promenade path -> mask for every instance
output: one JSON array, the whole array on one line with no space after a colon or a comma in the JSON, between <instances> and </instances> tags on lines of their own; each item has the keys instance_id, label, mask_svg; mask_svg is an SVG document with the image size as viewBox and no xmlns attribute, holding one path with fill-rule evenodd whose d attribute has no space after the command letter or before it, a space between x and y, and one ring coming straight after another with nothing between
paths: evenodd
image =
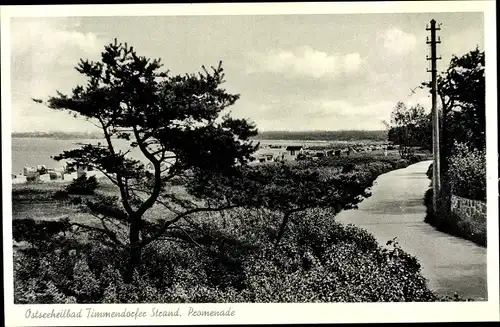
<instances>
[{"instance_id":1,"label":"promenade path","mask_svg":"<svg viewBox=\"0 0 500 327\"><path fill-rule=\"evenodd\" d=\"M486 249L468 241L438 231L424 221L426 210L423 204L423 197L425 192L429 187L429 180L425 174L432 161L423 161L402 169L389 172L378 177L372 188L372 196L360 203L358 210L345 210L337 215L336 220L345 224L353 224L372 233L381 245L385 245L387 241L397 237L397 241L403 250L417 258L422 266L422 273L428 280L428 286L439 295L447 295L452 296L456 291L462 298L472 298L478 300L487 299L486 256Z\"/></svg>"}]
</instances>

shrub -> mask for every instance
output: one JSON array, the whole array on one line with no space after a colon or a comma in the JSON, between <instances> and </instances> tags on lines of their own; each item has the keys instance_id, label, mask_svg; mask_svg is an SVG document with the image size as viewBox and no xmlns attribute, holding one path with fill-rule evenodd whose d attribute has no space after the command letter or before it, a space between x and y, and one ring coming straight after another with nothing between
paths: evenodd
<instances>
[{"instance_id":1,"label":"shrub","mask_svg":"<svg viewBox=\"0 0 500 327\"><path fill-rule=\"evenodd\" d=\"M426 208L426 213L425 222L431 223L430 222L436 217L434 217L433 208L433 190L434 189L430 188L425 192L424 196L424 200L423 203Z\"/></svg>"},{"instance_id":2,"label":"shrub","mask_svg":"<svg viewBox=\"0 0 500 327\"><path fill-rule=\"evenodd\" d=\"M69 193L65 190L56 190L58 191L54 192L53 197L54 200L68 200L69 198Z\"/></svg>"},{"instance_id":3,"label":"shrub","mask_svg":"<svg viewBox=\"0 0 500 327\"><path fill-rule=\"evenodd\" d=\"M68 237L66 242L56 248L39 243L35 249L17 250L15 257L15 277L16 303L135 303L139 302L162 303L279 302L351 302L396 301L435 301L435 296L427 287L416 259L405 253L394 243L390 249L381 249L371 234L351 225L345 226L334 221L332 215L324 210L313 209L296 215L280 246L276 247L271 241L269 228L279 225L279 216L269 212L240 209L230 213L226 223L221 219L223 215L200 215L193 218L193 223L201 223L199 232L191 231L191 237L198 245L192 242L163 240L152 243L145 249L143 263L139 266L131 284L124 283L122 276L126 260L126 253L97 243L90 244Z\"/></svg>"},{"instance_id":4,"label":"shrub","mask_svg":"<svg viewBox=\"0 0 500 327\"><path fill-rule=\"evenodd\" d=\"M64 219L57 221L37 221L28 218L26 219L16 219L12 221L12 227L13 239L19 242L24 241L34 244L39 244L42 242L49 242L53 243L57 235L67 233L70 229L70 224L68 219Z\"/></svg>"},{"instance_id":5,"label":"shrub","mask_svg":"<svg viewBox=\"0 0 500 327\"><path fill-rule=\"evenodd\" d=\"M411 164L419 162L424 160L428 157L426 155L422 154L412 154L412 155L408 157L408 159Z\"/></svg>"},{"instance_id":6,"label":"shrub","mask_svg":"<svg viewBox=\"0 0 500 327\"><path fill-rule=\"evenodd\" d=\"M382 250L371 234L354 226L344 226L333 221L331 216L314 211L297 219L292 232L287 234L282 246L277 249L266 244L245 261L245 269L247 288L242 293L247 301L256 302L368 302L391 301L434 301L436 296L427 288L425 279L419 274L420 267L416 259L406 254L395 245L392 250Z\"/></svg>"},{"instance_id":7,"label":"shrub","mask_svg":"<svg viewBox=\"0 0 500 327\"><path fill-rule=\"evenodd\" d=\"M87 178L85 175L83 175L74 180L67 186L66 191L66 192L70 194L85 195L92 195L99 185L97 180L95 176L91 176Z\"/></svg>"},{"instance_id":8,"label":"shrub","mask_svg":"<svg viewBox=\"0 0 500 327\"><path fill-rule=\"evenodd\" d=\"M447 174L448 180L453 194L466 198L485 201L486 199L486 160L485 151L480 151L475 149L469 150L465 145L455 143L454 153L449 159L449 170Z\"/></svg>"},{"instance_id":9,"label":"shrub","mask_svg":"<svg viewBox=\"0 0 500 327\"><path fill-rule=\"evenodd\" d=\"M26 175L26 179L27 183L35 183L40 181L40 175L37 173L33 173L35 174L31 174L27 176Z\"/></svg>"},{"instance_id":10,"label":"shrub","mask_svg":"<svg viewBox=\"0 0 500 327\"><path fill-rule=\"evenodd\" d=\"M428 168L426 172L426 176L431 180L432 180L433 174L433 163L431 163Z\"/></svg>"},{"instance_id":11,"label":"shrub","mask_svg":"<svg viewBox=\"0 0 500 327\"><path fill-rule=\"evenodd\" d=\"M139 302L160 303L191 302L195 303L242 302L328 302L433 301L437 298L427 287L417 260L405 253L394 243L390 249L380 248L374 237L366 231L351 225L345 226L334 221L338 208L312 208L292 214L285 234L278 247L273 241L283 216L269 208L240 209L214 213L199 213L192 216L186 228L188 233L174 230L166 234L164 239L153 242L144 249L142 262L137 269L132 282L127 284L123 280L127 259L127 251L106 246L100 242L91 242L95 237L91 234L86 238L74 234L63 224L53 225L46 234L43 228L49 223L17 222L15 239L26 240L33 244L33 248L16 251L15 270L16 303L135 303ZM321 174L336 176L344 181L338 185L352 189L345 198L339 198L337 203L353 202L349 197L367 195L366 189L379 174L407 165L409 161L392 159L371 161L362 159L349 167L350 172L340 176L340 170L350 164L349 160L341 161L342 165L320 167ZM293 169L310 169L299 165Z\"/></svg>"}]
</instances>

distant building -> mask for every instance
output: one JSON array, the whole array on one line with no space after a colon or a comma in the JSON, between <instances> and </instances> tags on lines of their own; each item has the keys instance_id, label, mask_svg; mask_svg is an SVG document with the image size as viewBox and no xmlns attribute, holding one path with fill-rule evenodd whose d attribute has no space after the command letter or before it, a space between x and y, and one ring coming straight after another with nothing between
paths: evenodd
<instances>
[{"instance_id":1,"label":"distant building","mask_svg":"<svg viewBox=\"0 0 500 327\"><path fill-rule=\"evenodd\" d=\"M297 153L302 153L303 149L303 147L301 146L287 146L286 151L288 151L290 155L294 156Z\"/></svg>"}]
</instances>

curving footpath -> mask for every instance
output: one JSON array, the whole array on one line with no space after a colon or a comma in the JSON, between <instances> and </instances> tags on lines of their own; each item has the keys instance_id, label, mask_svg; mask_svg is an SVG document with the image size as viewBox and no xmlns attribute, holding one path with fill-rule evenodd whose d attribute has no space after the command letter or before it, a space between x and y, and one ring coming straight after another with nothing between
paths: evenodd
<instances>
[{"instance_id":1,"label":"curving footpath","mask_svg":"<svg viewBox=\"0 0 500 327\"><path fill-rule=\"evenodd\" d=\"M375 236L381 245L385 245L387 241L397 237L397 241L403 250L417 258L422 266L422 273L428 280L428 286L439 295L447 295L452 296L456 291L462 298L471 298L477 300L487 300L486 262L487 264L486 249L468 241L438 231L424 221L426 210L423 204L423 197L425 192L429 187L429 180L425 174L432 161L423 161L402 169L389 172L378 177L372 188L372 196L360 203L358 210L344 210L336 216L336 220L345 224L352 224L365 229Z\"/></svg>"}]
</instances>

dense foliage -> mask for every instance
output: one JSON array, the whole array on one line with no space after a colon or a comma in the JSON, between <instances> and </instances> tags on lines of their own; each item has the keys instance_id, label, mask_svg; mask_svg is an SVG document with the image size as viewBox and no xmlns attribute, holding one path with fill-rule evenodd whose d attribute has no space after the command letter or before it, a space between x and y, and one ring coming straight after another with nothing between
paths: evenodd
<instances>
[{"instance_id":1,"label":"dense foliage","mask_svg":"<svg viewBox=\"0 0 500 327\"><path fill-rule=\"evenodd\" d=\"M471 199L477 200L486 201L486 154L484 150L479 150L475 149L469 150L465 144L456 143L453 154L449 159L449 169L447 173L447 180L450 185L452 194Z\"/></svg>"},{"instance_id":2,"label":"dense foliage","mask_svg":"<svg viewBox=\"0 0 500 327\"><path fill-rule=\"evenodd\" d=\"M253 193L260 203L266 196L276 207L248 203L248 208L235 208L231 210L195 213L176 229L170 230L144 248L144 260L138 265L131 281L125 282L127 257L127 251L116 247L93 229L81 230L77 223L64 219L60 221L35 221L31 219L15 219L13 223L14 239L26 245L15 249L15 303L120 303L143 302L327 302L416 301L435 301L436 297L427 287L416 259L406 254L394 244L391 250L380 248L374 238L364 230L336 223L333 218L342 205L358 202L351 197L370 195L366 189L380 173L408 165L411 161L394 158L382 161L360 157L351 157L352 163L349 172L342 172L349 163L346 159L339 158L311 163L297 163L287 168L277 165L248 172L246 183L257 183L250 175L269 178L274 168L303 178L307 184L307 176L312 178L310 185L322 180L342 183L334 186L349 189L342 192L330 193L333 197L322 207L313 197L315 190L296 187L291 194L298 195L303 194L307 208L294 213L278 247L273 243L283 221L283 210L300 203L300 199L287 203L291 196L279 199L291 182L274 177L268 188ZM98 210L109 210L114 206L105 206L110 199L98 192L91 197L103 204ZM64 203L68 198L54 196L60 192L45 192L50 199ZM251 193L235 193L231 201L236 201ZM15 193L15 198L28 196L24 190ZM41 201L45 193L40 191L34 195ZM342 182L338 179L346 174L348 178ZM313 166L319 174L313 173Z\"/></svg>"},{"instance_id":3,"label":"dense foliage","mask_svg":"<svg viewBox=\"0 0 500 327\"><path fill-rule=\"evenodd\" d=\"M447 155L452 150L455 142L467 144L469 148L484 149L486 142L486 131L485 127L486 123L485 84L485 53L477 48L461 56L453 56L446 71L442 73L438 76L438 94L441 100L442 122L442 146L444 151L448 150ZM424 83L425 87L431 85Z\"/></svg>"},{"instance_id":4,"label":"dense foliage","mask_svg":"<svg viewBox=\"0 0 500 327\"><path fill-rule=\"evenodd\" d=\"M329 212L316 210L303 212L285 235L278 249L270 243L278 217L270 212L253 210L239 210L225 213L217 213L207 217L205 212L192 221L199 226L199 231L191 235L194 241L158 240L145 247L146 260L138 267L131 284L123 281L123 264L126 260L126 255L112 247L86 242L80 237L56 234L57 228L51 227L50 237L40 239L40 234L31 235L32 228L24 228L22 233L14 234L17 241L38 239L34 246L16 250L14 258L15 276L15 303L102 303L163 302L363 302L398 301L435 301L436 297L427 287L416 259L403 252L396 246L385 250L379 247L374 238L364 230L336 223ZM15 220L13 225L33 224ZM37 222L41 229L48 222Z\"/></svg>"},{"instance_id":5,"label":"dense foliage","mask_svg":"<svg viewBox=\"0 0 500 327\"><path fill-rule=\"evenodd\" d=\"M85 144L79 149L65 151L53 159L66 160L72 165L86 166L103 173L119 190L118 199L106 203L110 210L104 210L100 202L91 200L84 202L102 221L102 227L87 226L112 241L116 246L129 250L129 274L127 279L131 280L135 267L140 263L144 247L176 224L182 218L190 213L200 211L206 207L176 201L176 194L171 190L169 182L176 178L189 178L189 171L194 169L206 172L229 173L239 165L244 165L257 148L249 139L257 134L255 126L243 119L234 119L222 112L238 100L239 95L227 93L221 86L224 82L224 73L221 63L210 71L204 68L202 73L171 76L161 69L160 59L151 60L137 54L133 48L116 40L113 44L106 45L99 62L81 60L76 69L87 81L86 85L75 87L70 96L59 93L47 101L48 107L57 110L64 110L87 119L100 129L106 141L104 145ZM176 213L171 220L158 223L146 222L144 216L158 203L164 203L164 216ZM128 233L128 237L120 239L115 231L105 226L110 224L119 225ZM145 159L139 160L128 155L133 148L138 148ZM128 142L128 149L118 149L115 143L117 138ZM32 99L40 104L42 100Z\"/></svg>"},{"instance_id":6,"label":"dense foliage","mask_svg":"<svg viewBox=\"0 0 500 327\"><path fill-rule=\"evenodd\" d=\"M391 118L388 124L388 140L400 146L400 153L403 158L412 154L415 147L422 147L426 149L430 149L432 144L432 123L431 114L426 113L423 107L419 105L408 107L402 102L398 102L391 114Z\"/></svg>"},{"instance_id":7,"label":"dense foliage","mask_svg":"<svg viewBox=\"0 0 500 327\"><path fill-rule=\"evenodd\" d=\"M455 142L467 145L468 149L485 150L486 141L485 64L485 52L477 48L461 56L453 55L447 69L437 76L437 91L440 101L440 133L441 167L442 173L446 173ZM421 88L431 89L431 82L423 82ZM444 193L451 190L444 184Z\"/></svg>"},{"instance_id":8,"label":"dense foliage","mask_svg":"<svg viewBox=\"0 0 500 327\"><path fill-rule=\"evenodd\" d=\"M92 195L98 186L98 182L95 176L86 177L88 176L83 175L73 180L66 188L66 192L69 194L82 195Z\"/></svg>"},{"instance_id":9,"label":"dense foliage","mask_svg":"<svg viewBox=\"0 0 500 327\"><path fill-rule=\"evenodd\" d=\"M387 158L376 160L369 156L357 156L349 159L333 158L326 158L313 162L282 163L270 165L262 165L245 167L233 176L197 174L197 178L189 185L190 193L208 200L208 202L219 206L225 203L248 208L265 208L282 213L282 220L276 236L276 244L279 242L289 222L296 213L313 208L328 208L334 215L344 209L354 208L365 197L370 195L369 190L377 176L393 169L405 166L412 160L419 160L414 157L409 160L397 160Z\"/></svg>"}]
</instances>

